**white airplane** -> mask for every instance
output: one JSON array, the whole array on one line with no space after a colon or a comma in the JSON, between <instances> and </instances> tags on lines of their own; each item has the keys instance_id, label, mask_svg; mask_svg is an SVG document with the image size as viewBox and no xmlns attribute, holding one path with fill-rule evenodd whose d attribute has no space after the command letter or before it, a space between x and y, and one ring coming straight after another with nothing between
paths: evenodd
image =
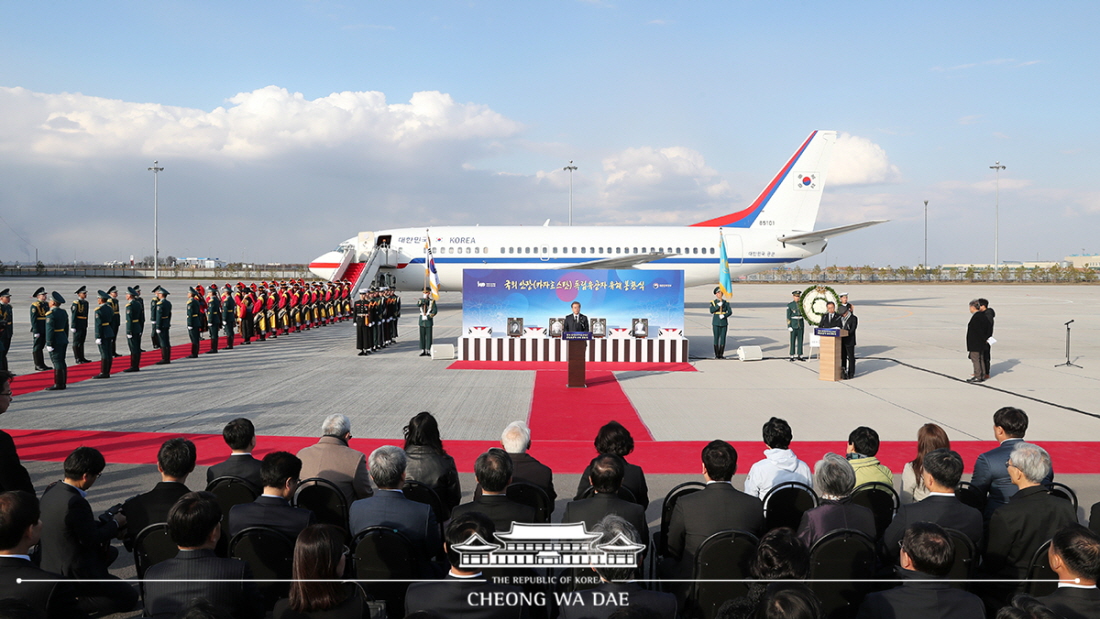
<instances>
[{"instance_id":1,"label":"white airplane","mask_svg":"<svg viewBox=\"0 0 1100 619\"><path fill-rule=\"evenodd\" d=\"M791 263L824 251L831 237L881 223L886 220L867 221L818 231L813 230L826 180L831 150L836 140L836 131L814 131L754 201L742 210L685 227L659 226L549 226L549 220L542 226L453 226L405 228L360 233L309 263L310 271L329 281L345 279L355 282L357 289L374 280L379 271L399 290L421 290L426 286L425 267L429 239L442 291L461 291L464 269L683 269L686 287L718 282L720 258L720 240L724 240L730 272L733 278Z\"/></svg>"}]
</instances>

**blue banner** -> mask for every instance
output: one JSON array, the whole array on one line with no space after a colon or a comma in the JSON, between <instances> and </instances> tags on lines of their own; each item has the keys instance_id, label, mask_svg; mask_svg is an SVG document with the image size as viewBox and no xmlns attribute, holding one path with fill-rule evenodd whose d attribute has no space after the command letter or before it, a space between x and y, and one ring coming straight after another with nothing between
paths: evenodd
<instances>
[{"instance_id":1,"label":"blue banner","mask_svg":"<svg viewBox=\"0 0 1100 619\"><path fill-rule=\"evenodd\" d=\"M505 335L508 318L523 318L525 327L548 327L551 318L562 318L571 312L571 302L578 301L582 304L581 311L591 319L604 318L607 328L631 328L633 318L646 318L649 322L649 335L654 338L662 328L684 329L684 279L682 270L596 270L518 269L468 269L464 269L463 290L463 334L473 327L491 327L495 336Z\"/></svg>"}]
</instances>

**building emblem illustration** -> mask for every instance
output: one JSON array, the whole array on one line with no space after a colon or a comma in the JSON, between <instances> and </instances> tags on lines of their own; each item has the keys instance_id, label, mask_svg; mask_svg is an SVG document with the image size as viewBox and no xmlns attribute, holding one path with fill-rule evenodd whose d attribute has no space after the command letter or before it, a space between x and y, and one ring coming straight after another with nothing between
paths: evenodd
<instances>
[{"instance_id":1,"label":"building emblem illustration","mask_svg":"<svg viewBox=\"0 0 1100 619\"><path fill-rule=\"evenodd\" d=\"M573 567L608 566L623 567L637 567L637 557L646 547L632 542L620 534L607 543L597 544L602 534L588 532L584 523L521 524L514 522L510 531L492 534L499 543L487 541L475 533L464 542L453 547L460 555L460 568L513 567L517 568L554 566Z\"/></svg>"}]
</instances>

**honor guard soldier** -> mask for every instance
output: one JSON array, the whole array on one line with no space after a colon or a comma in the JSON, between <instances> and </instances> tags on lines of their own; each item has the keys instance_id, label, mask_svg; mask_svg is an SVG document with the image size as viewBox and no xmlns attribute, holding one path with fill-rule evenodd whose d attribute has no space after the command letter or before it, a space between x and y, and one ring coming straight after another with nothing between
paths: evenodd
<instances>
[{"instance_id":1,"label":"honor guard soldier","mask_svg":"<svg viewBox=\"0 0 1100 619\"><path fill-rule=\"evenodd\" d=\"M121 332L121 311L118 299L118 292L116 286L111 286L107 291L110 298L108 301L113 311L112 328L115 334L115 338L112 342L112 347L111 352L113 357L117 357L122 356L117 353L117 337Z\"/></svg>"},{"instance_id":2,"label":"honor guard soldier","mask_svg":"<svg viewBox=\"0 0 1100 619\"><path fill-rule=\"evenodd\" d=\"M5 289L0 292L0 372L5 372L9 371L7 357L14 331L14 320L13 311L10 303L11 297L9 289Z\"/></svg>"},{"instance_id":3,"label":"honor guard soldier","mask_svg":"<svg viewBox=\"0 0 1100 619\"><path fill-rule=\"evenodd\" d=\"M144 307L135 288L128 288L124 310L126 325L125 329L130 358L130 367L122 371L128 373L140 371L141 352L141 339L144 327Z\"/></svg>"},{"instance_id":4,"label":"honor guard soldier","mask_svg":"<svg viewBox=\"0 0 1100 619\"><path fill-rule=\"evenodd\" d=\"M724 355L724 349L726 345L726 341L728 325L728 318L732 311L730 304L724 298L724 294L720 286L714 288L715 299L710 302L709 310L712 315L713 347L714 347L715 359L722 359Z\"/></svg>"},{"instance_id":5,"label":"honor guard soldier","mask_svg":"<svg viewBox=\"0 0 1100 619\"><path fill-rule=\"evenodd\" d=\"M264 289L253 284L253 293L252 310L254 332L261 342L266 340L265 322L266 300Z\"/></svg>"},{"instance_id":6,"label":"honor guard soldier","mask_svg":"<svg viewBox=\"0 0 1100 619\"><path fill-rule=\"evenodd\" d=\"M113 356L115 333L112 326L113 311L109 302L111 298L107 292L98 290L98 305L94 315L94 328L95 342L99 347L101 368L99 374L92 378L103 379L109 378L113 361Z\"/></svg>"},{"instance_id":7,"label":"honor guard soldier","mask_svg":"<svg viewBox=\"0 0 1100 619\"><path fill-rule=\"evenodd\" d=\"M239 283L235 300L239 319L239 326L242 337L243 344L250 344L253 335L252 302L249 295L243 285Z\"/></svg>"},{"instance_id":8,"label":"honor guard soldier","mask_svg":"<svg viewBox=\"0 0 1100 619\"><path fill-rule=\"evenodd\" d=\"M226 341L225 349L229 350L233 349L236 323L236 305L231 286L227 283L224 287L224 293L221 297L222 325L225 333Z\"/></svg>"},{"instance_id":9,"label":"honor guard soldier","mask_svg":"<svg viewBox=\"0 0 1100 619\"><path fill-rule=\"evenodd\" d=\"M144 299L141 295L140 285L135 285L131 288L128 288L128 292L132 290L133 300L135 302L140 306L139 325L141 334L143 334L146 321L145 304ZM144 352L139 346L139 351Z\"/></svg>"},{"instance_id":10,"label":"honor guard soldier","mask_svg":"<svg viewBox=\"0 0 1100 619\"><path fill-rule=\"evenodd\" d=\"M393 338L395 341L398 337L398 325L401 314L401 298L396 294L396 290L392 291L394 302L394 311L393 334Z\"/></svg>"},{"instance_id":11,"label":"honor guard soldier","mask_svg":"<svg viewBox=\"0 0 1100 619\"><path fill-rule=\"evenodd\" d=\"M289 315L289 292L286 282L279 284L276 320L276 333L281 329L284 335L290 334Z\"/></svg>"},{"instance_id":12,"label":"honor guard soldier","mask_svg":"<svg viewBox=\"0 0 1100 619\"><path fill-rule=\"evenodd\" d=\"M839 302L836 309L836 313L841 316L845 315L849 306L849 296L847 292L844 292L839 295Z\"/></svg>"},{"instance_id":13,"label":"honor guard soldier","mask_svg":"<svg viewBox=\"0 0 1100 619\"><path fill-rule=\"evenodd\" d=\"M429 356L433 341L434 318L437 313L437 306L436 301L432 298L430 289L425 288L423 292L424 296L418 300L417 304L419 315L418 321L419 331L419 336L421 352L419 356Z\"/></svg>"},{"instance_id":14,"label":"honor guard soldier","mask_svg":"<svg viewBox=\"0 0 1100 619\"><path fill-rule=\"evenodd\" d=\"M368 348L369 314L367 295L368 291L362 288L359 292L360 298L354 304L356 332L356 346L359 351L358 356L365 356L369 354Z\"/></svg>"},{"instance_id":15,"label":"honor guard soldier","mask_svg":"<svg viewBox=\"0 0 1100 619\"><path fill-rule=\"evenodd\" d=\"M159 285L153 288L154 299L150 303L150 307L149 320L152 325L151 341L153 349L159 349L160 345L159 334L157 330L157 324L159 315L158 308L160 301L158 294L161 289Z\"/></svg>"},{"instance_id":16,"label":"honor guard soldier","mask_svg":"<svg viewBox=\"0 0 1100 619\"><path fill-rule=\"evenodd\" d=\"M50 309L46 321L46 328L45 345L53 364L54 378L54 385L46 390L65 390L67 382L66 350L69 340L69 320L67 312L61 306L66 302L61 295L55 291L51 294L49 305Z\"/></svg>"},{"instance_id":17,"label":"honor guard soldier","mask_svg":"<svg viewBox=\"0 0 1100 619\"><path fill-rule=\"evenodd\" d=\"M801 291L795 289L792 293L792 301L786 305L786 321L789 333L790 344L789 349L789 360L793 362L797 359L799 361L804 361L803 352L804 333L805 321L800 308Z\"/></svg>"},{"instance_id":18,"label":"honor guard soldier","mask_svg":"<svg viewBox=\"0 0 1100 619\"><path fill-rule=\"evenodd\" d=\"M33 295L34 300L30 307L30 316L31 332L33 337L32 354L35 366L35 371L44 371L53 369L45 365L44 357L45 339L45 321L49 310L46 298L46 290L40 286Z\"/></svg>"},{"instance_id":19,"label":"honor guard soldier","mask_svg":"<svg viewBox=\"0 0 1100 619\"><path fill-rule=\"evenodd\" d=\"M273 339L277 338L276 313L276 290L273 282L266 288L265 311L265 329L269 337Z\"/></svg>"},{"instance_id":20,"label":"honor guard soldier","mask_svg":"<svg viewBox=\"0 0 1100 619\"><path fill-rule=\"evenodd\" d=\"M162 360L155 363L158 365L170 364L171 349L169 329L171 325L172 309L172 304L167 298L169 292L163 288L158 286L155 292L157 296L157 316L154 325L155 332L159 338Z\"/></svg>"},{"instance_id":21,"label":"honor guard soldier","mask_svg":"<svg viewBox=\"0 0 1100 619\"><path fill-rule=\"evenodd\" d=\"M186 313L186 324L191 344L191 354L186 358L197 358L198 356L201 339L202 319L201 304L199 300L200 293L193 288L189 288L188 295L188 301Z\"/></svg>"},{"instance_id":22,"label":"honor guard soldier","mask_svg":"<svg viewBox=\"0 0 1100 619\"><path fill-rule=\"evenodd\" d=\"M218 333L222 326L222 311L221 302L218 292L217 286L213 284L209 286L209 293L207 296L207 322L211 343L208 353L212 354L217 352L218 348Z\"/></svg>"},{"instance_id":23,"label":"honor guard soldier","mask_svg":"<svg viewBox=\"0 0 1100 619\"><path fill-rule=\"evenodd\" d=\"M75 362L77 365L91 362L85 356L84 352L90 309L87 299L87 290L85 286L81 286L75 293L78 298L71 303L70 329L72 336L72 346Z\"/></svg>"}]
</instances>

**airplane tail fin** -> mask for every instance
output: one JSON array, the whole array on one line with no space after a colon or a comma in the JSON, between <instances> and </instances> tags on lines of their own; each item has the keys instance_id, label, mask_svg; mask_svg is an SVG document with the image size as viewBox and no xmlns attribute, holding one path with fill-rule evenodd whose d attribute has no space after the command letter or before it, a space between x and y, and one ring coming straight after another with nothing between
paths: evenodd
<instances>
[{"instance_id":1,"label":"airplane tail fin","mask_svg":"<svg viewBox=\"0 0 1100 619\"><path fill-rule=\"evenodd\" d=\"M691 225L701 227L770 228L779 231L811 231L814 227L827 174L832 148L836 141L836 131L814 131L802 144L790 159L747 209Z\"/></svg>"}]
</instances>

